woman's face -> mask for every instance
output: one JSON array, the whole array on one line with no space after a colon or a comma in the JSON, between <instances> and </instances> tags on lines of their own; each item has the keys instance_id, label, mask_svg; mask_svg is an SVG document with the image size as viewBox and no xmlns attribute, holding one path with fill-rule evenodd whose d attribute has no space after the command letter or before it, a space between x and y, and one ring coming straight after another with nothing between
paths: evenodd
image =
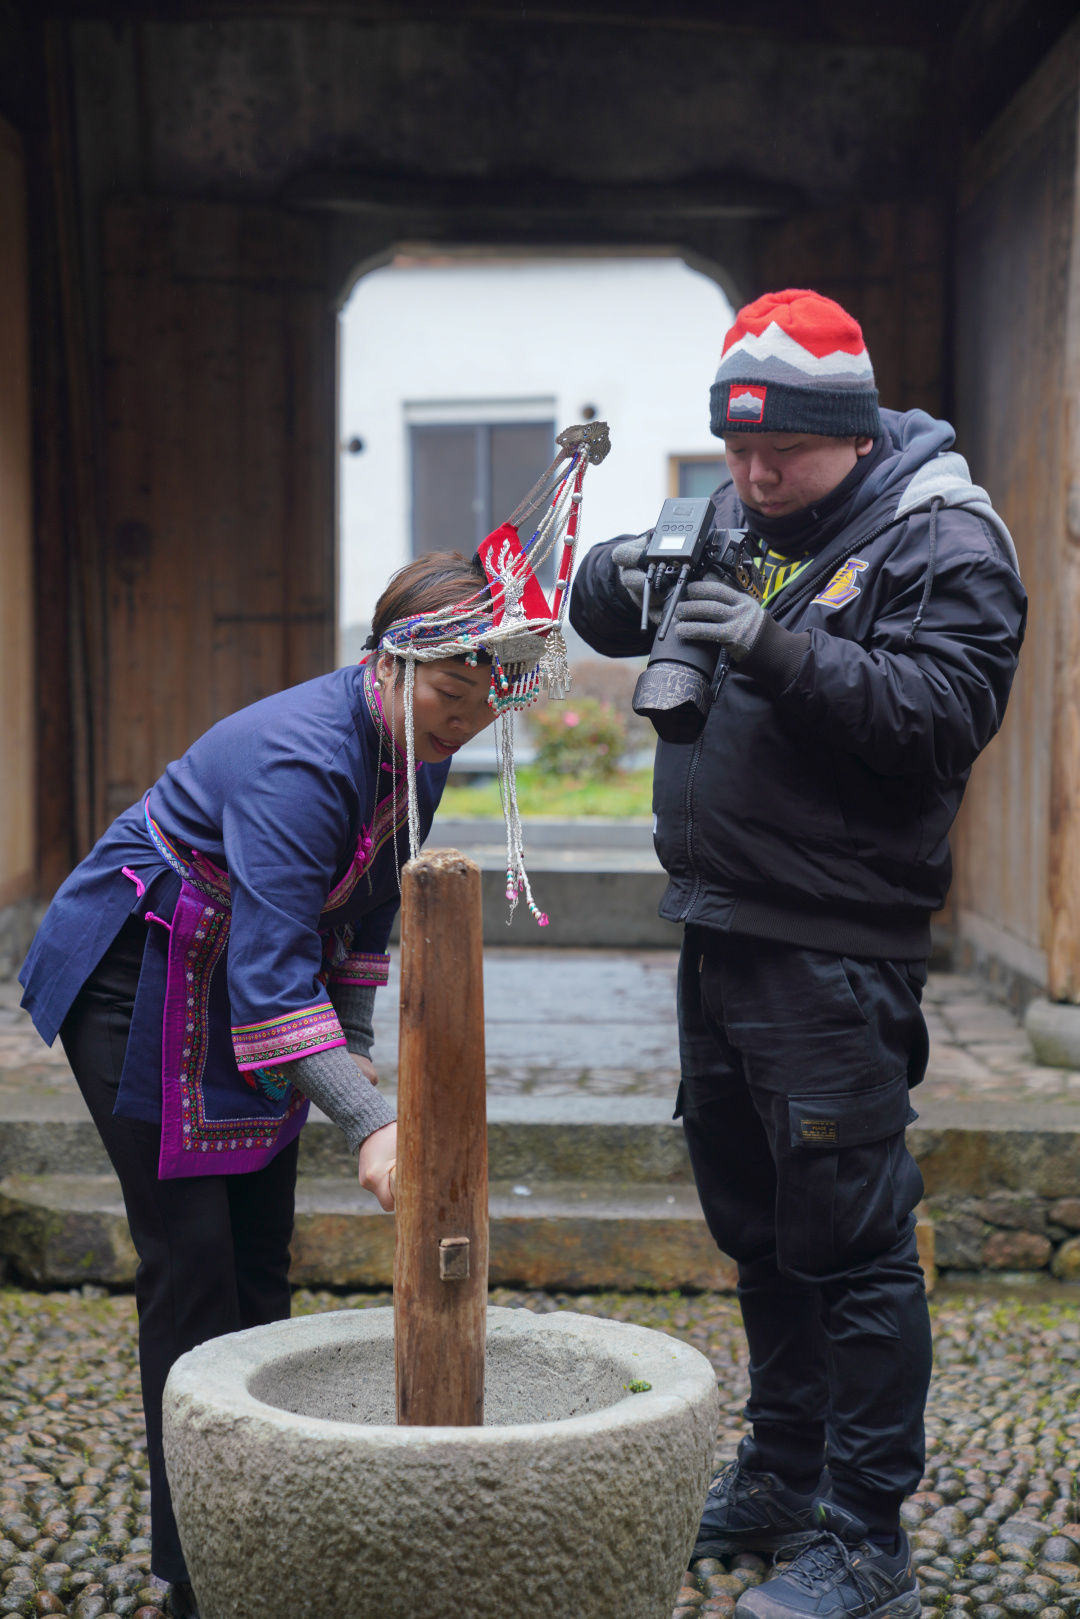
<instances>
[{"instance_id":1,"label":"woman's face","mask_svg":"<svg viewBox=\"0 0 1080 1619\"><path fill-rule=\"evenodd\" d=\"M461 660L449 658L416 665L413 704L415 758L430 765L447 760L467 741L494 722L495 714L487 702L491 678L490 666L482 662L473 667ZM381 694L384 716L400 752L406 753L403 667L390 653L380 653L376 665L376 678Z\"/></svg>"}]
</instances>

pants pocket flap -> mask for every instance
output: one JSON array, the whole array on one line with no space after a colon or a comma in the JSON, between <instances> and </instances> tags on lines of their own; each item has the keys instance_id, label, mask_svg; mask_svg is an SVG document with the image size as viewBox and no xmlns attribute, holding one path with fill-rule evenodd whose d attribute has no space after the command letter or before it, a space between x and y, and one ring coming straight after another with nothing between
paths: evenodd
<instances>
[{"instance_id":1,"label":"pants pocket flap","mask_svg":"<svg viewBox=\"0 0 1080 1619\"><path fill-rule=\"evenodd\" d=\"M885 1083L860 1092L824 1093L811 1096L790 1098L788 1105L792 1146L832 1150L882 1140L899 1133L918 1116L910 1106L906 1075L902 1074Z\"/></svg>"}]
</instances>

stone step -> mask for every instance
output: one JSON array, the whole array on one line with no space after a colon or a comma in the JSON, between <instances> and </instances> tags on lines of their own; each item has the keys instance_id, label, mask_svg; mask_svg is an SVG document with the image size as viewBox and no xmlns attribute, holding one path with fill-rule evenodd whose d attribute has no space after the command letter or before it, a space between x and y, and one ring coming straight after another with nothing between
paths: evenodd
<instances>
[{"instance_id":1,"label":"stone step","mask_svg":"<svg viewBox=\"0 0 1080 1619\"><path fill-rule=\"evenodd\" d=\"M543 1184L571 1180L622 1185L691 1185L692 1179L681 1126L671 1118L671 1101L646 1095L492 1096L488 1105L489 1167L492 1180ZM939 1102L915 1092L920 1118L908 1131L909 1144L922 1169L928 1197L968 1195L983 1198L999 1192L1026 1193L1045 1198L1075 1197L1080 1183L1080 1104L1015 1104L992 1101ZM103 1174L110 1169L104 1150L79 1095L42 1089L0 1096L0 1175ZM351 1178L352 1163L339 1130L315 1110L301 1137L300 1176Z\"/></svg>"},{"instance_id":2,"label":"stone step","mask_svg":"<svg viewBox=\"0 0 1080 1619\"><path fill-rule=\"evenodd\" d=\"M699 1213L682 1132L665 1099L641 1095L544 1097L492 1096L489 1102L493 1280L556 1288L729 1286L731 1267L716 1254ZM1053 1200L1075 1199L1080 1180L1080 1109L1067 1105L1014 1105L991 1102L941 1103L917 1097L922 1115L908 1137L925 1179L928 1213L940 1229L943 1263L952 1267L1040 1268L1033 1246L1051 1247L1042 1237ZM122 1203L98 1137L76 1094L45 1089L0 1099L0 1256L32 1280L60 1285L89 1281L128 1285L135 1270ZM355 1185L353 1163L335 1126L314 1115L302 1137L294 1277L299 1281L338 1286L386 1286L391 1280L393 1227ZM1029 1230L994 1238L1002 1253L980 1261L987 1233L982 1222L998 1218L972 1200L1015 1199L999 1223Z\"/></svg>"},{"instance_id":3,"label":"stone step","mask_svg":"<svg viewBox=\"0 0 1080 1619\"><path fill-rule=\"evenodd\" d=\"M692 1188L641 1184L632 1187L573 1182L549 1184L533 1192L520 1183L494 1182L489 1192L491 1284L578 1289L616 1288L729 1290L734 1284L734 1266L712 1244ZM0 1250L20 1276L39 1285L68 1286L87 1282L125 1287L134 1280L136 1257L128 1234L120 1188L112 1175L16 1174L0 1179ZM393 1281L394 1221L383 1214L372 1196L348 1180L304 1177L298 1184L291 1278L296 1285L343 1287L389 1287Z\"/></svg>"},{"instance_id":4,"label":"stone step","mask_svg":"<svg viewBox=\"0 0 1080 1619\"><path fill-rule=\"evenodd\" d=\"M488 1105L489 1171L492 1179L519 1182L575 1179L630 1184L645 1182L689 1185L692 1179L681 1126L671 1118L671 1102L650 1096L574 1097L491 1096ZM50 1092L44 1089L0 1096L0 1176L17 1173L35 1176L55 1174L100 1175L110 1171L104 1148L77 1092ZM339 1130L315 1109L301 1136L300 1175L350 1179L355 1167Z\"/></svg>"},{"instance_id":5,"label":"stone step","mask_svg":"<svg viewBox=\"0 0 1080 1619\"><path fill-rule=\"evenodd\" d=\"M575 1181L549 1184L533 1191L520 1184L492 1182L489 1199L490 1282L494 1285L552 1289L695 1289L730 1292L736 1283L735 1265L712 1243L693 1188L640 1184L631 1187ZM112 1175L10 1175L0 1181L0 1251L20 1277L43 1286L132 1285L137 1261L128 1233L119 1186ZM298 1183L291 1275L294 1285L352 1288L391 1287L394 1267L394 1223L358 1185L337 1179L305 1178ZM927 1222L919 1222L920 1251L928 1276L933 1279L933 1230Z\"/></svg>"},{"instance_id":6,"label":"stone step","mask_svg":"<svg viewBox=\"0 0 1080 1619\"><path fill-rule=\"evenodd\" d=\"M524 824L526 864L536 901L549 918L548 926L539 928L521 905L511 926L507 927L506 878L506 834L502 820L463 820L444 813L436 817L427 847L457 847L480 866L485 945L536 945L578 948L679 948L682 928L659 918L657 911L668 882L653 849L651 821L584 817L577 819L530 817Z\"/></svg>"}]
</instances>

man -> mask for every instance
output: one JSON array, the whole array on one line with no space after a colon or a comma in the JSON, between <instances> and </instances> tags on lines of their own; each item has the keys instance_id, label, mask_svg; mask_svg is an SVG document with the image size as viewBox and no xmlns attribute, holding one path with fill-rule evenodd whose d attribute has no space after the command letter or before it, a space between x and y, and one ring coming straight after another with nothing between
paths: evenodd
<instances>
[{"instance_id":1,"label":"man","mask_svg":"<svg viewBox=\"0 0 1080 1619\"><path fill-rule=\"evenodd\" d=\"M1000 726L1023 634L1027 605L1010 536L952 447L953 429L920 411L881 411L860 326L838 304L813 292L785 290L747 305L728 334L711 396L711 430L725 441L727 476L715 494L718 527L750 530L765 582L764 604L713 576L691 584L676 616L681 638L715 644L724 671L699 740L658 746L654 790L656 848L670 878L660 914L685 925L678 994L682 1083L678 1103L704 1213L717 1244L736 1260L750 1364L749 1434L710 1488L694 1556L774 1551L797 1535L793 1558L738 1601L737 1619L792 1619L806 1614L915 1619L921 1606L898 1510L924 1470L923 1414L931 1364L929 1320L913 1225L923 1180L905 1145L909 1089L923 1079L929 1046L920 1006L933 913L943 905L952 872L947 838L973 761ZM574 590L570 620L592 647L611 656L642 655L652 637L640 631L645 536L597 546L586 555Z\"/></svg>"}]
</instances>

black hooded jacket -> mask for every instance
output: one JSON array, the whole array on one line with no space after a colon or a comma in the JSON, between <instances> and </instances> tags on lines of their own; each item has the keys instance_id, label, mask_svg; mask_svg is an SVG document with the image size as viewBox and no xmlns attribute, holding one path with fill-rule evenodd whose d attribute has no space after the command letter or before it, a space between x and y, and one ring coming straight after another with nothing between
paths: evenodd
<instances>
[{"instance_id":1,"label":"black hooded jacket","mask_svg":"<svg viewBox=\"0 0 1080 1619\"><path fill-rule=\"evenodd\" d=\"M884 412L885 449L857 488L840 529L769 605L769 619L748 658L727 668L701 737L691 745L657 744L653 800L656 850L670 880L660 915L715 930L775 939L853 956L919 959L929 954L929 916L944 903L952 873L948 837L973 762L1001 724L1024 632L1026 601L1009 532L954 452L952 428L922 412ZM607 656L641 656L651 640L611 558L616 540L587 552L574 585L569 620L590 645ZM719 527L750 526L729 480L715 494Z\"/></svg>"}]
</instances>

